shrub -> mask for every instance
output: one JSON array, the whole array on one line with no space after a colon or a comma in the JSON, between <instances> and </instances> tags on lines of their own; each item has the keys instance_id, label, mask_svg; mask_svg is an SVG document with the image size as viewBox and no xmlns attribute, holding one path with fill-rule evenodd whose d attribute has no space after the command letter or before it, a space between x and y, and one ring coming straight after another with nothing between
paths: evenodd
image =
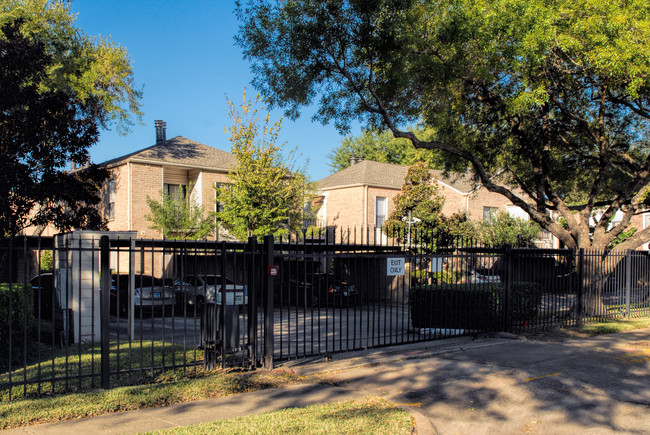
<instances>
[{"instance_id":1,"label":"shrub","mask_svg":"<svg viewBox=\"0 0 650 435\"><path fill-rule=\"evenodd\" d=\"M411 283L416 286L434 284L453 284L459 281L460 272L455 271L449 272L431 272L427 270L413 270L411 273Z\"/></svg>"},{"instance_id":2,"label":"shrub","mask_svg":"<svg viewBox=\"0 0 650 435\"><path fill-rule=\"evenodd\" d=\"M543 293L543 288L539 283L533 282L516 282L511 284L511 318L513 322L521 322L533 319L536 316L540 306Z\"/></svg>"},{"instance_id":3,"label":"shrub","mask_svg":"<svg viewBox=\"0 0 650 435\"><path fill-rule=\"evenodd\" d=\"M9 346L11 345L13 363L20 362L25 354L24 336L28 333L28 344L31 340L29 336L29 331L33 318L33 293L31 285L0 283L0 350L0 367L3 369L9 365ZM9 311L10 305L10 296L11 298L11 317Z\"/></svg>"},{"instance_id":4,"label":"shrub","mask_svg":"<svg viewBox=\"0 0 650 435\"><path fill-rule=\"evenodd\" d=\"M488 283L484 284L424 285L412 286L410 295L411 317L413 328L443 328L491 330L501 329L502 324L503 307L502 298L503 287L501 283ZM541 302L543 292L542 288L538 283L530 282L516 282L511 284L511 321L516 322L521 322L533 319L537 315Z\"/></svg>"},{"instance_id":5,"label":"shrub","mask_svg":"<svg viewBox=\"0 0 650 435\"><path fill-rule=\"evenodd\" d=\"M474 285L458 284L451 285L414 286L411 290L410 298L412 323L414 328L443 328L492 330L500 326L500 311L498 305L501 288L500 284L488 284Z\"/></svg>"}]
</instances>

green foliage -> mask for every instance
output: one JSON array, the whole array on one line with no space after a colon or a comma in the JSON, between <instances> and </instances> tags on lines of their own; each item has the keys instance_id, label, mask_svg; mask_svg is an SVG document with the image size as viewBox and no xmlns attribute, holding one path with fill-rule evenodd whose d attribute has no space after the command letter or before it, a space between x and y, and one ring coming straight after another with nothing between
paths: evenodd
<instances>
[{"instance_id":1,"label":"green foliage","mask_svg":"<svg viewBox=\"0 0 650 435\"><path fill-rule=\"evenodd\" d=\"M265 111L258 96L253 103L247 101L245 92L241 105L238 109L232 101L228 100L233 125L227 129L232 146L231 151L236 157L239 165L229 173L230 184L216 188L219 200L223 206L223 210L217 213L218 220L234 236L241 240L254 236L260 239L265 235L270 234L277 236L296 233L302 228L305 205L311 194L313 187L304 172L294 169L294 150L283 156L283 145L276 144L281 125L281 119L272 124L268 112L260 119L258 113Z\"/></svg>"},{"instance_id":2,"label":"green foliage","mask_svg":"<svg viewBox=\"0 0 650 435\"><path fill-rule=\"evenodd\" d=\"M330 172L334 173L346 168L350 165L350 158L352 154L365 160L397 164L410 166L422 160L432 169L442 169L444 165L443 157L439 151L420 149L416 149L409 140L402 138L395 138L390 131L365 130L357 137L349 135L345 137L337 147L328 154ZM415 127L416 134L429 138L434 136L433 131L425 131Z\"/></svg>"},{"instance_id":3,"label":"green foliage","mask_svg":"<svg viewBox=\"0 0 650 435\"><path fill-rule=\"evenodd\" d=\"M617 235L618 236L607 245L607 249L614 249L615 247L631 237L637 232L637 228L633 227L631 227Z\"/></svg>"},{"instance_id":4,"label":"green foliage","mask_svg":"<svg viewBox=\"0 0 650 435\"><path fill-rule=\"evenodd\" d=\"M41 228L50 223L63 232L73 228L104 229L105 223L97 207L100 192L108 171L93 165L86 167L89 161L88 149L98 140L98 127L116 125L121 129L127 129L133 115L139 117L139 91L134 89L131 66L125 50L109 41L90 38L74 26L74 19L65 0L5 0L0 5L0 122L0 197L0 238L13 236L30 226ZM69 161L85 169L66 173Z\"/></svg>"},{"instance_id":5,"label":"green foliage","mask_svg":"<svg viewBox=\"0 0 650 435\"><path fill-rule=\"evenodd\" d=\"M500 284L489 284L473 285L459 284L452 285L415 286L411 288L409 302L411 309L411 320L415 328L445 328L462 329L497 330L501 328L501 317L498 303L501 290Z\"/></svg>"},{"instance_id":6,"label":"green foliage","mask_svg":"<svg viewBox=\"0 0 650 435\"><path fill-rule=\"evenodd\" d=\"M508 245L514 247L529 247L533 245L533 241L539 236L541 229L538 223L511 216L508 212L500 211L492 222L480 224L480 236L483 244L489 246L502 247Z\"/></svg>"},{"instance_id":7,"label":"green foliage","mask_svg":"<svg viewBox=\"0 0 650 435\"><path fill-rule=\"evenodd\" d=\"M0 354L0 369L4 370L8 367L9 361L9 347L11 344L11 355L12 363L17 364L21 364L25 355L25 350L29 351L31 342L30 332L31 324L33 317L33 303L34 299L31 285L24 285L20 283L0 283L0 349L4 349ZM24 342L25 334L27 334L27 347Z\"/></svg>"},{"instance_id":8,"label":"green foliage","mask_svg":"<svg viewBox=\"0 0 650 435\"><path fill-rule=\"evenodd\" d=\"M121 132L127 132L135 120L140 120L142 115L139 101L143 93L135 85L131 63L127 50L110 39L85 35L83 31L74 25L75 17L70 10L69 2L65 0L4 0L0 6L0 27L12 22L21 22L21 32L27 39L38 42L44 46L45 54L52 59L46 72L38 84L40 91L63 90L77 99L87 113L99 121L102 126L108 127L114 124Z\"/></svg>"},{"instance_id":9,"label":"green foliage","mask_svg":"<svg viewBox=\"0 0 650 435\"><path fill-rule=\"evenodd\" d=\"M502 327L503 305L503 283L485 283L483 284L460 284L418 285L412 286L409 300L413 325L417 328L447 328L493 330L498 330ZM513 282L511 286L511 321L518 323L534 320L538 314L543 294L543 289L538 283L530 282Z\"/></svg>"},{"instance_id":10,"label":"green foliage","mask_svg":"<svg viewBox=\"0 0 650 435\"><path fill-rule=\"evenodd\" d=\"M450 284L454 284L458 282L460 277L460 272L454 271L432 272L428 270L411 270L411 285L419 286L424 285Z\"/></svg>"},{"instance_id":11,"label":"green foliage","mask_svg":"<svg viewBox=\"0 0 650 435\"><path fill-rule=\"evenodd\" d=\"M390 129L394 136L409 139L417 148L438 149L470 163L487 189L507 197L569 247L604 248L625 228L607 229L607 220L621 209L631 217L646 199L650 120L650 5L646 0L556 0L471 0L428 2L333 0L271 1L262 3L252 0L236 8L241 27L236 41L252 64L255 86L277 106L284 107L288 116L297 117L303 107L317 105L316 119L324 123L332 121L344 132L356 121L371 129ZM605 219L590 238L587 219L569 219L574 209L568 206L577 204L586 217L596 208L605 208ZM650 238L650 229L643 229L621 244L625 249L639 246ZM565 218L571 228L565 229L550 217L555 211ZM402 128L418 122L431 137Z\"/></svg>"},{"instance_id":12,"label":"green foliage","mask_svg":"<svg viewBox=\"0 0 650 435\"><path fill-rule=\"evenodd\" d=\"M468 214L464 212L457 212L449 216L442 216L442 229L441 233L443 237L440 238L440 242L446 245L472 244L479 239L479 228L474 222L470 220Z\"/></svg>"},{"instance_id":13,"label":"green foliage","mask_svg":"<svg viewBox=\"0 0 650 435\"><path fill-rule=\"evenodd\" d=\"M386 221L384 226L386 234L399 240L403 243L409 240L414 244L429 243L437 236L442 221L441 210L445 199L439 194L437 184L430 173L428 166L425 162L418 162L408 168L401 191L394 199L395 208ZM418 218L419 222L408 223L409 218L413 221Z\"/></svg>"},{"instance_id":14,"label":"green foliage","mask_svg":"<svg viewBox=\"0 0 650 435\"><path fill-rule=\"evenodd\" d=\"M174 239L197 240L208 238L215 231L215 217L213 213L206 214L203 206L199 205L191 194L186 196L184 190L179 190L175 195L162 191L162 201L156 201L147 195L147 203L151 212L144 217L152 224L149 228L161 231L164 238ZM192 191L193 185L192 183L187 190Z\"/></svg>"},{"instance_id":15,"label":"green foliage","mask_svg":"<svg viewBox=\"0 0 650 435\"><path fill-rule=\"evenodd\" d=\"M54 266L53 252L46 250L42 250L40 254L40 271L44 273L47 272L53 272Z\"/></svg>"},{"instance_id":16,"label":"green foliage","mask_svg":"<svg viewBox=\"0 0 650 435\"><path fill-rule=\"evenodd\" d=\"M541 285L535 282L515 282L511 284L511 320L514 322L524 322L532 320L537 316L541 303L544 291Z\"/></svg>"}]
</instances>

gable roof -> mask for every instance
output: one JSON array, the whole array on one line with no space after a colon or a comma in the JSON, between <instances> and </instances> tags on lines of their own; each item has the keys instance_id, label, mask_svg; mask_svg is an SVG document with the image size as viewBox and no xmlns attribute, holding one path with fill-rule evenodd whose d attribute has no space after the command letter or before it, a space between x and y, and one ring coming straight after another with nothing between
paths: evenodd
<instances>
[{"instance_id":1,"label":"gable roof","mask_svg":"<svg viewBox=\"0 0 650 435\"><path fill-rule=\"evenodd\" d=\"M167 166L178 166L222 170L227 171L237 165L237 159L232 153L221 150L189 139L181 136L178 136L161 143L117 158L106 161L102 165L112 167L129 162L133 162L155 164L163 164Z\"/></svg>"},{"instance_id":2,"label":"gable roof","mask_svg":"<svg viewBox=\"0 0 650 435\"><path fill-rule=\"evenodd\" d=\"M364 160L360 162L322 179L317 182L319 189L324 190L359 185L366 185L375 187L401 189L409 166L378 162L368 160ZM445 176L442 171L436 170L430 170L431 174L440 182L462 193L468 193L474 189L479 184L472 177L470 173L449 173Z\"/></svg>"}]
</instances>

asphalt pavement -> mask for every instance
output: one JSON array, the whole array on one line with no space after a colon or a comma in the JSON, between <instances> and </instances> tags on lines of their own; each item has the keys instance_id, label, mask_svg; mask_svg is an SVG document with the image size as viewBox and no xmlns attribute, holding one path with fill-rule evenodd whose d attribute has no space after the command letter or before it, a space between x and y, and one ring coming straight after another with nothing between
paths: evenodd
<instances>
[{"instance_id":1,"label":"asphalt pavement","mask_svg":"<svg viewBox=\"0 0 650 435\"><path fill-rule=\"evenodd\" d=\"M543 342L523 340L508 335L476 339L465 337L338 355L326 362L321 358L288 362L278 368L299 374L325 373L329 382L267 390L181 404L160 408L145 409L59 423L37 425L5 431L7 434L134 433L186 425L319 403L355 399L371 394L380 396L407 409L415 417L418 433L461 434L609 434L650 434L650 328L642 330L563 342Z\"/></svg>"}]
</instances>

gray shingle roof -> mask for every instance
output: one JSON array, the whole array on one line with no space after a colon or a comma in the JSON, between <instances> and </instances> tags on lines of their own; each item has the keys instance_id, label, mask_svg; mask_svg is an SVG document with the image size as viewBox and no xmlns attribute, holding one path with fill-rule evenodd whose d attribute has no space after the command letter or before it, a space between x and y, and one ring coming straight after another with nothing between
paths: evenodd
<instances>
[{"instance_id":1,"label":"gray shingle roof","mask_svg":"<svg viewBox=\"0 0 650 435\"><path fill-rule=\"evenodd\" d=\"M319 189L326 190L345 186L360 185L367 185L376 187L400 189L404 181L408 166L364 160L358 163L322 179L317 182ZM478 184L469 173L449 173L445 176L442 171L435 170L431 170L432 175L441 182L448 185L461 192L466 193L470 191Z\"/></svg>"},{"instance_id":2,"label":"gray shingle roof","mask_svg":"<svg viewBox=\"0 0 650 435\"><path fill-rule=\"evenodd\" d=\"M130 161L135 161L165 164L170 165L180 165L201 168L207 168L226 171L237 165L237 160L233 154L189 139L181 136L177 136L162 143L104 162L103 165L108 166L113 166Z\"/></svg>"}]
</instances>

